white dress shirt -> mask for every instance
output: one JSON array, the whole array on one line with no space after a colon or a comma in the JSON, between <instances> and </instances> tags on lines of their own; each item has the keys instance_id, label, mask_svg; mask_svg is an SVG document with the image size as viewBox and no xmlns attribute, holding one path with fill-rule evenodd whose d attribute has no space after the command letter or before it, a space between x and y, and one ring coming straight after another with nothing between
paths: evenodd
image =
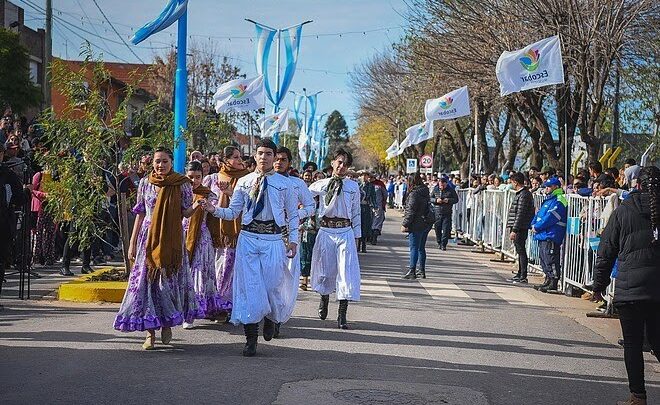
<instances>
[{"instance_id":1,"label":"white dress shirt","mask_svg":"<svg viewBox=\"0 0 660 405\"><path fill-rule=\"evenodd\" d=\"M327 206L324 201L331 178L320 180L310 185L309 189L312 195L320 197L319 212L319 217L339 218L350 219L355 238L361 238L361 219L360 196L360 191L358 183L349 179L343 179L343 184L341 193L333 198Z\"/></svg>"},{"instance_id":2,"label":"white dress shirt","mask_svg":"<svg viewBox=\"0 0 660 405\"><path fill-rule=\"evenodd\" d=\"M289 180L292 186L296 192L298 200L298 215L300 220L310 217L314 215L316 210L316 204L312 195L308 187L304 181L298 177L290 176Z\"/></svg>"},{"instance_id":3,"label":"white dress shirt","mask_svg":"<svg viewBox=\"0 0 660 405\"><path fill-rule=\"evenodd\" d=\"M253 212L256 202L248 208L250 198L249 194L253 186L258 181L259 173L253 172L239 179L227 208L216 207L213 215L225 220L234 220L242 213L242 225L249 225L254 219L262 221L274 220L277 225L281 227L288 226L289 242L298 244L299 238L298 227L299 223L297 194L288 178L276 173L267 177L268 186L264 198L264 209L253 219Z\"/></svg>"}]
</instances>

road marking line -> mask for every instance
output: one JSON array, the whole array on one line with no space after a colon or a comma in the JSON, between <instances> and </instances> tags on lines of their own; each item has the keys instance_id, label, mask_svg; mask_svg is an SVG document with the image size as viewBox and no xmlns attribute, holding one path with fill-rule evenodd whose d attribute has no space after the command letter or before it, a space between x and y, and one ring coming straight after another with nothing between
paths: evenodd
<instances>
[{"instance_id":1,"label":"road marking line","mask_svg":"<svg viewBox=\"0 0 660 405\"><path fill-rule=\"evenodd\" d=\"M365 280L363 279L361 283L361 295L365 296L376 297L394 298L394 295L386 279L371 279Z\"/></svg>"},{"instance_id":2,"label":"road marking line","mask_svg":"<svg viewBox=\"0 0 660 405\"><path fill-rule=\"evenodd\" d=\"M433 299L459 298L474 301L466 292L461 289L456 285L452 283L439 283L427 281L423 280L417 280Z\"/></svg>"},{"instance_id":3,"label":"road marking line","mask_svg":"<svg viewBox=\"0 0 660 405\"><path fill-rule=\"evenodd\" d=\"M501 298L510 303L516 305L526 305L542 307L548 307L548 305L529 294L522 289L517 287L491 286L487 286L490 290L496 294Z\"/></svg>"}]
</instances>

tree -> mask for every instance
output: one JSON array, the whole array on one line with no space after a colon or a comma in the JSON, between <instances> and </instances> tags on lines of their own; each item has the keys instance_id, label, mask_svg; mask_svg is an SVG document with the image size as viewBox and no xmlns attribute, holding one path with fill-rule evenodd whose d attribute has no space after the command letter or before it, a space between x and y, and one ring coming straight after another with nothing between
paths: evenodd
<instances>
[{"instance_id":1,"label":"tree","mask_svg":"<svg viewBox=\"0 0 660 405\"><path fill-rule=\"evenodd\" d=\"M78 242L82 248L89 246L93 238L104 233L107 226L100 218L103 210L107 210L108 193L117 192L120 175L118 168L120 162L135 162L145 148L152 149L156 146L172 146L172 131L162 131L162 125L171 125L171 114L155 103L148 106L136 119L141 136L128 139L124 129L130 99L135 87L130 83L119 89L113 85L110 74L101 61L95 60L88 48L83 54L85 58L80 70L70 70L65 63L56 60L51 67L53 87L58 89L66 100L63 111L56 116L52 109L47 109L39 120L44 132L44 142L50 149L46 151L39 151L36 156L39 162L57 175L57 180L48 184L46 191L58 198L49 199L47 208L53 215L56 222L68 222L73 231L69 236L72 242ZM108 109L108 100L115 96L122 100L116 110L110 115ZM127 206L119 206L120 221L127 211ZM128 254L124 252L126 271L129 271ZM113 224L123 233L124 229L118 224ZM129 235L122 234L122 239L126 241Z\"/></svg>"},{"instance_id":2,"label":"tree","mask_svg":"<svg viewBox=\"0 0 660 405\"><path fill-rule=\"evenodd\" d=\"M329 147L330 153L340 147L346 147L349 140L348 138L349 132L347 124L344 118L340 112L334 109L327 118L325 125L325 132L329 139Z\"/></svg>"},{"instance_id":3,"label":"tree","mask_svg":"<svg viewBox=\"0 0 660 405\"><path fill-rule=\"evenodd\" d=\"M394 136L392 134L389 126L385 119L382 118L378 119L363 119L359 121L357 130L354 136L355 140L357 156L356 155L357 166L369 167L374 168L380 173L384 173L396 163L394 159L387 160L385 151L393 141Z\"/></svg>"},{"instance_id":4,"label":"tree","mask_svg":"<svg viewBox=\"0 0 660 405\"><path fill-rule=\"evenodd\" d=\"M18 35L6 29L0 28L0 106L11 106L14 113L21 113L27 108L37 106L41 99L41 94L39 88L33 84L30 78L29 57L27 50L20 44Z\"/></svg>"}]
</instances>

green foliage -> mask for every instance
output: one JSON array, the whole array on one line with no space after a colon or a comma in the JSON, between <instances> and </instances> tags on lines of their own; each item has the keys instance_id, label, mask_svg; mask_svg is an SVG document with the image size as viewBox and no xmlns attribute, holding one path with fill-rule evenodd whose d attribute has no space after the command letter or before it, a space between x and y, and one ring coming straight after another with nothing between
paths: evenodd
<instances>
[{"instance_id":1,"label":"green foliage","mask_svg":"<svg viewBox=\"0 0 660 405\"><path fill-rule=\"evenodd\" d=\"M0 107L7 106L11 106L14 113L20 113L29 107L37 106L41 99L41 94L39 88L30 81L29 56L27 50L20 44L18 35L0 27Z\"/></svg>"},{"instance_id":2,"label":"green foliage","mask_svg":"<svg viewBox=\"0 0 660 405\"><path fill-rule=\"evenodd\" d=\"M332 154L333 151L339 148L347 148L349 141L349 132L347 124L342 114L338 111L334 109L328 117L325 124L325 128L326 134L329 138L329 154Z\"/></svg>"}]
</instances>

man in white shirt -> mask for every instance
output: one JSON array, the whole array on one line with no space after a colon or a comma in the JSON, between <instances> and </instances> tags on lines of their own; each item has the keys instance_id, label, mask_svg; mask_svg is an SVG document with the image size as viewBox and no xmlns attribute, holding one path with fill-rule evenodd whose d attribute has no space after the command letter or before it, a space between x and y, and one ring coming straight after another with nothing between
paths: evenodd
<instances>
[{"instance_id":1,"label":"man in white shirt","mask_svg":"<svg viewBox=\"0 0 660 405\"><path fill-rule=\"evenodd\" d=\"M300 223L305 219L315 214L316 208L315 202L305 182L301 179L290 174L292 158L291 152L288 148L280 146L277 150L274 166L276 172L288 178L294 192L292 196L296 202L298 209L298 215ZM288 269L292 276L286 280L294 281L291 285L286 287L297 296L298 288L298 281L300 277L301 264L300 259L300 249L297 249L295 257L286 259ZM279 337L279 331L280 323L275 325L274 339Z\"/></svg>"},{"instance_id":2,"label":"man in white shirt","mask_svg":"<svg viewBox=\"0 0 660 405\"><path fill-rule=\"evenodd\" d=\"M309 188L313 196L319 196L320 203L319 208L320 226L313 251L311 271L312 275L312 288L320 294L319 316L322 320L326 319L328 311L329 294L335 291L339 302L338 325L339 329L348 329L346 317L348 301L360 301L360 269L357 251L357 239L361 238L360 189L358 183L344 177L353 160L350 153L340 148L332 156L333 177L314 182Z\"/></svg>"},{"instance_id":3,"label":"man in white shirt","mask_svg":"<svg viewBox=\"0 0 660 405\"><path fill-rule=\"evenodd\" d=\"M298 289L288 287L297 284L297 279L288 271L287 258L295 258L298 242L298 200L289 180L285 177L275 172L273 165L277 147L270 139L264 139L258 142L255 156L256 170L238 180L229 204L228 208L217 208L206 202L201 204L207 211L224 220L232 220L242 215L242 229L238 238L233 279L233 305L231 323L244 325L246 340L243 356L250 357L256 354L259 321L264 320L263 336L266 341L271 340L275 332L275 324L287 321L293 312ZM287 235L288 243L285 242L283 234Z\"/></svg>"}]
</instances>

